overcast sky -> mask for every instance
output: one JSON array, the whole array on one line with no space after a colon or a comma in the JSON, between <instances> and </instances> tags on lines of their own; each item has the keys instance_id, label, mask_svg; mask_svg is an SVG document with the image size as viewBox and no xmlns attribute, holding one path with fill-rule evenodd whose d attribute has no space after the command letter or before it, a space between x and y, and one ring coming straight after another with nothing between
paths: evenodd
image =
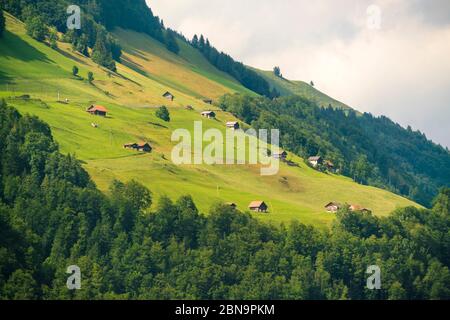
<instances>
[{"instance_id":1,"label":"overcast sky","mask_svg":"<svg viewBox=\"0 0 450 320\"><path fill-rule=\"evenodd\" d=\"M278 0L147 0L154 13L162 18L166 26L173 28L190 38L194 33L206 35L214 46L246 64L264 69L270 69L279 64L284 76L293 80L314 81L317 88L359 110L379 115L384 114L404 126L409 125L426 133L429 139L450 147L450 0L440 0Z\"/></svg>"}]
</instances>

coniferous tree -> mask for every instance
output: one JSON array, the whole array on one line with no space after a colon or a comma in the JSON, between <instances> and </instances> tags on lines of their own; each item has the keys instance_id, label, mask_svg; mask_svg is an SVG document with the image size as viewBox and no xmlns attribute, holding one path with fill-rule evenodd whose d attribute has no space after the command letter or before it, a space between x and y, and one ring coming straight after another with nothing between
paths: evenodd
<instances>
[{"instance_id":1,"label":"coniferous tree","mask_svg":"<svg viewBox=\"0 0 450 320\"><path fill-rule=\"evenodd\" d=\"M170 115L168 110L167 107L163 106L162 106L156 110L155 115L159 118L167 122L171 121L170 120Z\"/></svg>"},{"instance_id":2,"label":"coniferous tree","mask_svg":"<svg viewBox=\"0 0 450 320\"><path fill-rule=\"evenodd\" d=\"M92 83L94 80L94 76L93 72L89 71L88 74L88 82L92 84Z\"/></svg>"},{"instance_id":3,"label":"coniferous tree","mask_svg":"<svg viewBox=\"0 0 450 320\"><path fill-rule=\"evenodd\" d=\"M198 36L195 34L192 39L191 43L193 47L197 48L199 43Z\"/></svg>"},{"instance_id":4,"label":"coniferous tree","mask_svg":"<svg viewBox=\"0 0 450 320\"><path fill-rule=\"evenodd\" d=\"M78 75L79 70L77 66L73 66L72 71L73 76L77 77Z\"/></svg>"},{"instance_id":5,"label":"coniferous tree","mask_svg":"<svg viewBox=\"0 0 450 320\"><path fill-rule=\"evenodd\" d=\"M280 77L282 77L281 72L281 71L280 67L276 66L275 66L273 70L275 76Z\"/></svg>"}]
</instances>

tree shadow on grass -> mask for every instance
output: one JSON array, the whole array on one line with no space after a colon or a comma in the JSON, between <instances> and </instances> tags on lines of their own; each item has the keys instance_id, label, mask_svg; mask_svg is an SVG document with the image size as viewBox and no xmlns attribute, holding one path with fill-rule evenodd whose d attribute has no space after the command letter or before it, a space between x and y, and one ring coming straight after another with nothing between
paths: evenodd
<instances>
[{"instance_id":1,"label":"tree shadow on grass","mask_svg":"<svg viewBox=\"0 0 450 320\"><path fill-rule=\"evenodd\" d=\"M168 127L164 125L157 123L153 122L149 122L149 124L154 125L154 126L163 128L168 129Z\"/></svg>"},{"instance_id":2,"label":"tree shadow on grass","mask_svg":"<svg viewBox=\"0 0 450 320\"><path fill-rule=\"evenodd\" d=\"M14 80L15 79L8 74L1 70L0 71L0 85L6 84L13 85L16 83Z\"/></svg>"},{"instance_id":3,"label":"tree shadow on grass","mask_svg":"<svg viewBox=\"0 0 450 320\"><path fill-rule=\"evenodd\" d=\"M1 51L0 49L0 55L7 58L9 57L17 59L26 62L37 61L41 61L47 63L51 63L55 62L48 58L48 56L35 48L18 36L14 34L7 30L5 30L2 41L5 46Z\"/></svg>"}]
</instances>

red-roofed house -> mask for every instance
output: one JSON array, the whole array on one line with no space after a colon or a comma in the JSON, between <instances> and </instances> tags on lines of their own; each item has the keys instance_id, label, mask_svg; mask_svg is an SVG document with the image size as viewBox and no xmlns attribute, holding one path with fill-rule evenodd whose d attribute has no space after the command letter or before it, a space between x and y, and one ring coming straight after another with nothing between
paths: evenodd
<instances>
[{"instance_id":1,"label":"red-roofed house","mask_svg":"<svg viewBox=\"0 0 450 320\"><path fill-rule=\"evenodd\" d=\"M103 116L105 117L107 115L108 111L105 107L98 105L91 105L86 111L92 115Z\"/></svg>"}]
</instances>

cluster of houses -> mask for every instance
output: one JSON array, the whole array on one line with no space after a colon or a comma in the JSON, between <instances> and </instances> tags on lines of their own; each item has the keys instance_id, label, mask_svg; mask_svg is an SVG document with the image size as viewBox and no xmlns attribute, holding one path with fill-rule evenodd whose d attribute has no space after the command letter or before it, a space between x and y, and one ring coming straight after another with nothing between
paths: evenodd
<instances>
[{"instance_id":1,"label":"cluster of houses","mask_svg":"<svg viewBox=\"0 0 450 320\"><path fill-rule=\"evenodd\" d=\"M360 205L354 204L349 205L345 204L342 204L338 202L329 202L325 207L326 211L330 213L335 213L341 209L347 206L348 206L350 211L355 212L371 213L371 210Z\"/></svg>"}]
</instances>

